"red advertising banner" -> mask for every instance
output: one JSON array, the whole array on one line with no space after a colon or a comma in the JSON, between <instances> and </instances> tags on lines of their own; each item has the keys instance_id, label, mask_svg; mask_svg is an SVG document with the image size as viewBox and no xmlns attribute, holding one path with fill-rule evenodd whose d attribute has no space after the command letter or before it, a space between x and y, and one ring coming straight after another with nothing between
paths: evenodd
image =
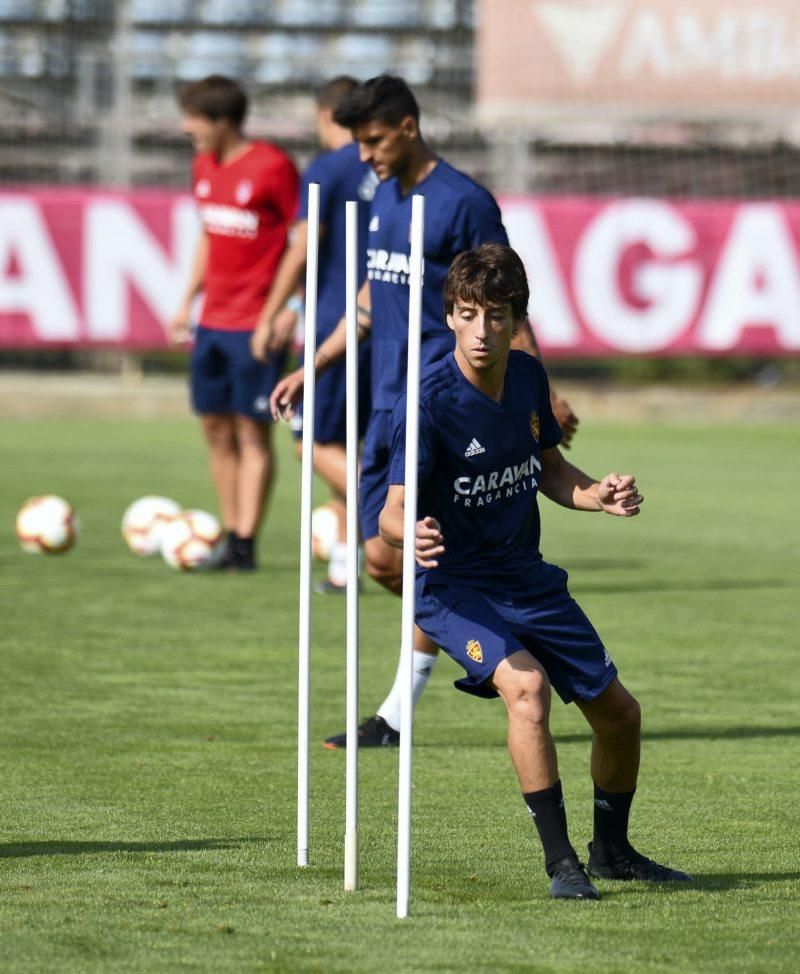
<instances>
[{"instance_id":1,"label":"red advertising banner","mask_svg":"<svg viewBox=\"0 0 800 974\"><path fill-rule=\"evenodd\" d=\"M175 310L187 283L199 227L195 204L190 196L173 192L151 191L130 193L67 189L40 189L0 192L0 347L99 345L136 349L157 348L167 345L165 326Z\"/></svg>"},{"instance_id":2,"label":"red advertising banner","mask_svg":"<svg viewBox=\"0 0 800 974\"><path fill-rule=\"evenodd\" d=\"M800 352L800 203L766 203L676 202L646 198L611 199L506 197L500 202L511 243L524 259L531 279L532 297L530 311L541 347L550 356L725 354L779 355Z\"/></svg>"},{"instance_id":3,"label":"red advertising banner","mask_svg":"<svg viewBox=\"0 0 800 974\"><path fill-rule=\"evenodd\" d=\"M531 314L543 352L549 357L709 354L786 355L800 352L800 203L675 202L657 199L538 198L508 196L499 201L511 241L526 263L532 282ZM115 192L56 189L0 192L0 347L109 346L135 350L165 347L167 324L187 282L199 226L194 203L188 195L171 192Z\"/></svg>"}]
</instances>

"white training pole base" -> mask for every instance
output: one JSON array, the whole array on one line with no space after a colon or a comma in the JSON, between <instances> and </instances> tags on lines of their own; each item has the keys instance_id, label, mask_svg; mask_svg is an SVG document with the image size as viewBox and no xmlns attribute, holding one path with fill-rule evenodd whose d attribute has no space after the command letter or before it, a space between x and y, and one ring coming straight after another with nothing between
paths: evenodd
<instances>
[{"instance_id":1,"label":"white training pole base","mask_svg":"<svg viewBox=\"0 0 800 974\"><path fill-rule=\"evenodd\" d=\"M304 850L299 850L297 863L299 867L304 868L308 867L309 863L308 849Z\"/></svg>"},{"instance_id":2,"label":"white training pole base","mask_svg":"<svg viewBox=\"0 0 800 974\"><path fill-rule=\"evenodd\" d=\"M344 885L345 891L354 891L358 889L358 873L357 864L358 842L358 833L356 829L345 833L345 862Z\"/></svg>"}]
</instances>

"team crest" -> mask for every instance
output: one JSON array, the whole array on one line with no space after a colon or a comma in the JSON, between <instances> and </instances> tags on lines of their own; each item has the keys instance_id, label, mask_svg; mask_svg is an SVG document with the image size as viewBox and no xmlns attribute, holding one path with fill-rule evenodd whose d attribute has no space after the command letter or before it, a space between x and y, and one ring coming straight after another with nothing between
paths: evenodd
<instances>
[{"instance_id":1,"label":"team crest","mask_svg":"<svg viewBox=\"0 0 800 974\"><path fill-rule=\"evenodd\" d=\"M251 199L253 192L253 184L248 180L241 180L236 187L235 192L235 198L237 203L241 206L245 206Z\"/></svg>"},{"instance_id":2,"label":"team crest","mask_svg":"<svg viewBox=\"0 0 800 974\"><path fill-rule=\"evenodd\" d=\"M482 648L479 641L473 639L468 641L466 645L466 652L469 657L476 662L481 663L483 659Z\"/></svg>"},{"instance_id":3,"label":"team crest","mask_svg":"<svg viewBox=\"0 0 800 974\"><path fill-rule=\"evenodd\" d=\"M540 423L538 414L534 411L530 415L529 421L530 431L533 438L537 443L539 442L540 432Z\"/></svg>"},{"instance_id":4,"label":"team crest","mask_svg":"<svg viewBox=\"0 0 800 974\"><path fill-rule=\"evenodd\" d=\"M211 186L208 179L203 178L198 181L195 187L195 192L198 197L203 198L207 198L211 192Z\"/></svg>"}]
</instances>

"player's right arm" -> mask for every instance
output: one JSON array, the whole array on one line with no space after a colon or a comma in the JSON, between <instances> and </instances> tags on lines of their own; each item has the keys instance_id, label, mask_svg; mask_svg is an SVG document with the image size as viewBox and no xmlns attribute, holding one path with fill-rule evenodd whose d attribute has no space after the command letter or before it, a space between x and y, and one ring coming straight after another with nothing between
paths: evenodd
<instances>
[{"instance_id":1,"label":"player's right arm","mask_svg":"<svg viewBox=\"0 0 800 974\"><path fill-rule=\"evenodd\" d=\"M402 548L404 539L404 508L405 486L393 484L389 486L386 502L380 514L379 523L380 536L385 543L396 548ZM416 523L415 557L418 565L423 568L434 568L438 566L437 558L445 551L440 525L437 520L431 517L424 517Z\"/></svg>"},{"instance_id":2,"label":"player's right arm","mask_svg":"<svg viewBox=\"0 0 800 974\"><path fill-rule=\"evenodd\" d=\"M296 405L303 398L304 368L300 367L280 380L275 387L270 398L270 405L272 416L276 421L281 418L289 420L294 414ZM315 369L318 376L322 374L346 354L346 319L342 318L327 339L318 347L315 359ZM371 310L369 282L365 281L357 295L359 340L363 340L371 329Z\"/></svg>"},{"instance_id":3,"label":"player's right arm","mask_svg":"<svg viewBox=\"0 0 800 974\"><path fill-rule=\"evenodd\" d=\"M186 344L190 338L189 328L193 301L202 290L204 285L208 261L209 245L208 233L203 231L198 242L188 284L182 301L178 309L168 324L168 339L173 344Z\"/></svg>"}]
</instances>

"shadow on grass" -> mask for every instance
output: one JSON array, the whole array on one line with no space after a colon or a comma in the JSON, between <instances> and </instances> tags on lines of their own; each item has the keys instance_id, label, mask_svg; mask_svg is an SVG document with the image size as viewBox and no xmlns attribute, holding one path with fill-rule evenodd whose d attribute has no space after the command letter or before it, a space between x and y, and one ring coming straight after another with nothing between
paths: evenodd
<instances>
[{"instance_id":1,"label":"shadow on grass","mask_svg":"<svg viewBox=\"0 0 800 974\"><path fill-rule=\"evenodd\" d=\"M275 840L267 836L220 839L188 839L169 842L79 841L57 841L29 842L0 844L0 858L16 858L39 856L89 855L111 852L138 853L161 852L173 853L209 850L225 850L234 849L246 843L267 843Z\"/></svg>"},{"instance_id":2,"label":"shadow on grass","mask_svg":"<svg viewBox=\"0 0 800 974\"><path fill-rule=\"evenodd\" d=\"M679 582L673 580L633 582L623 581L616 583L598 583L590 581L584 585L582 577L577 580L571 578L570 582L574 587L577 594L616 594L622 592L686 593L707 592L746 591L786 588L794 587L794 583L788 578L760 579L685 579Z\"/></svg>"},{"instance_id":3,"label":"shadow on grass","mask_svg":"<svg viewBox=\"0 0 800 974\"><path fill-rule=\"evenodd\" d=\"M662 883L657 887L660 893L674 894L697 892L721 892L737 890L754 889L767 883L782 882L797 882L800 878L800 872L720 873L694 873L694 883ZM630 889L640 891L645 887L643 883L630 884ZM621 892L618 884L615 891ZM603 886L603 896L607 892Z\"/></svg>"},{"instance_id":4,"label":"shadow on grass","mask_svg":"<svg viewBox=\"0 0 800 974\"><path fill-rule=\"evenodd\" d=\"M792 725L788 726L770 727L752 726L705 728L690 728L643 732L641 736L643 741L698 740L733 740L763 738L778 738L800 736L800 726ZM556 743L578 743L591 740L591 731L582 733L566 734L553 734Z\"/></svg>"}]
</instances>

